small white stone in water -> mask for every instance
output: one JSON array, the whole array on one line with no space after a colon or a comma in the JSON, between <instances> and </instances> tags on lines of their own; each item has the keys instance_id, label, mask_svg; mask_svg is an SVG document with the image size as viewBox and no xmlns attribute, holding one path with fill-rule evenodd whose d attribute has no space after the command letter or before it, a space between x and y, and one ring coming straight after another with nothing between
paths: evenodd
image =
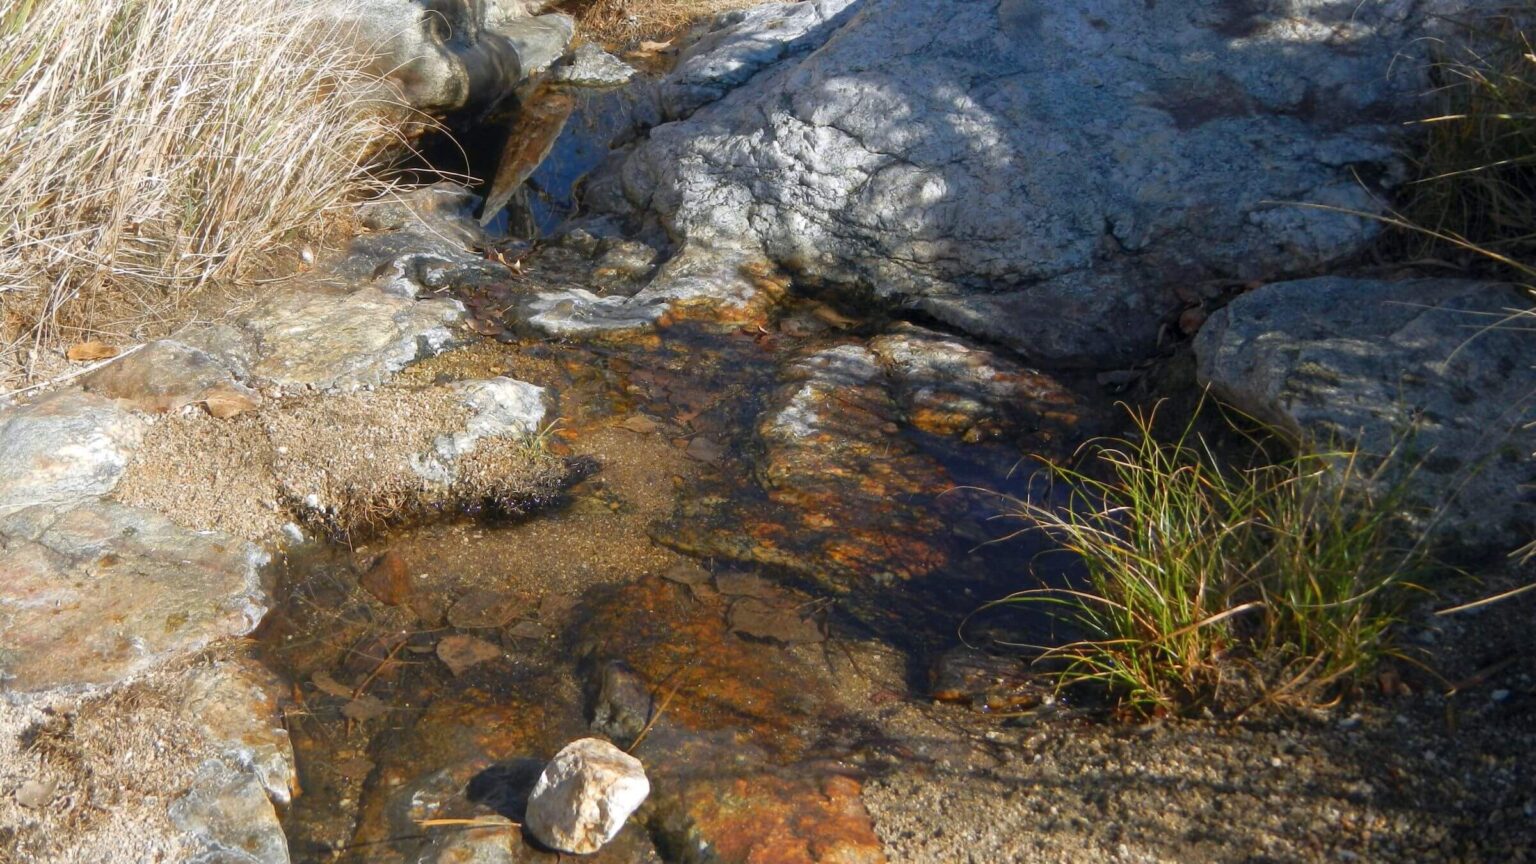
<instances>
[{"instance_id":1,"label":"small white stone in water","mask_svg":"<svg viewBox=\"0 0 1536 864\"><path fill-rule=\"evenodd\" d=\"M641 762L608 742L594 738L576 740L563 748L545 768L529 798L525 822L527 830L540 842L552 849L579 854L594 853L619 832L627 819L648 796L650 787Z\"/></svg>"}]
</instances>

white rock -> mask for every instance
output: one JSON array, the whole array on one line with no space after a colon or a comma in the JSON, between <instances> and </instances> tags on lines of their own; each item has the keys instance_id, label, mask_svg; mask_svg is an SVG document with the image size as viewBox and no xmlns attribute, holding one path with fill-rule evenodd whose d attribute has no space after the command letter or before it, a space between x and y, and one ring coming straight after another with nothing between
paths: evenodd
<instances>
[{"instance_id":1,"label":"white rock","mask_svg":"<svg viewBox=\"0 0 1536 864\"><path fill-rule=\"evenodd\" d=\"M64 508L111 491L123 473L134 449L138 447L148 423L103 396L66 389L16 408L0 411L0 515L36 505Z\"/></svg>"},{"instance_id":2,"label":"white rock","mask_svg":"<svg viewBox=\"0 0 1536 864\"><path fill-rule=\"evenodd\" d=\"M524 826L538 840L552 849L579 854L595 852L618 833L629 816L648 796L650 786L640 762L602 739L587 738L575 741L563 748L545 768L530 796Z\"/></svg>"}]
</instances>

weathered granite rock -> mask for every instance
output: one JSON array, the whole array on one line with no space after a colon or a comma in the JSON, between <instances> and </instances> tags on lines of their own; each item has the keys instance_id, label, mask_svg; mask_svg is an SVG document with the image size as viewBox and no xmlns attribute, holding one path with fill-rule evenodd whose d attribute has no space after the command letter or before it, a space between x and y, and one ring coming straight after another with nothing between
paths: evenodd
<instances>
[{"instance_id":1,"label":"weathered granite rock","mask_svg":"<svg viewBox=\"0 0 1536 864\"><path fill-rule=\"evenodd\" d=\"M529 77L546 70L564 55L575 34L576 27L574 19L567 15L556 13L550 13L531 17L503 18L497 26L497 32L511 44L518 57L523 77Z\"/></svg>"},{"instance_id":2,"label":"weathered granite rock","mask_svg":"<svg viewBox=\"0 0 1536 864\"><path fill-rule=\"evenodd\" d=\"M116 399L135 410L152 413L164 413L223 394L239 396L256 404L261 397L239 380L232 362L212 353L172 339L155 341L87 376L82 382L85 389Z\"/></svg>"},{"instance_id":3,"label":"weathered granite rock","mask_svg":"<svg viewBox=\"0 0 1536 864\"><path fill-rule=\"evenodd\" d=\"M553 849L580 854L595 852L618 833L628 818L649 794L650 786L640 762L602 739L585 738L564 747L545 768L529 798L526 827L535 838Z\"/></svg>"},{"instance_id":4,"label":"weathered granite rock","mask_svg":"<svg viewBox=\"0 0 1536 864\"><path fill-rule=\"evenodd\" d=\"M357 47L374 57L374 69L393 80L413 108L437 114L488 109L507 96L528 75L546 67L563 53L574 28L569 16L553 15L530 17L525 14L532 4L499 0L494 9L476 0L360 0L336 4L334 14Z\"/></svg>"},{"instance_id":5,"label":"weathered granite rock","mask_svg":"<svg viewBox=\"0 0 1536 864\"><path fill-rule=\"evenodd\" d=\"M1504 321L1515 310L1529 310L1530 299L1506 285L1429 278L1396 282L1331 277L1267 285L1240 297L1211 317L1195 340L1199 376L1220 397L1308 442L1356 447L1378 456L1400 448L1397 466L1383 481L1397 484L1406 468L1419 466L1404 488L1409 504L1435 516L1445 539L1472 550L1506 553L1536 537L1536 510L1530 494L1536 479L1536 410L1530 399L1536 391L1535 338L1519 320Z\"/></svg>"},{"instance_id":6,"label":"weathered granite rock","mask_svg":"<svg viewBox=\"0 0 1536 864\"><path fill-rule=\"evenodd\" d=\"M14 408L0 409L0 515L35 506L66 507L109 492L121 476L147 425L145 421L105 397L74 390L62 390Z\"/></svg>"},{"instance_id":7,"label":"weathered granite rock","mask_svg":"<svg viewBox=\"0 0 1536 864\"><path fill-rule=\"evenodd\" d=\"M1461 7L1459 0L1412 4L1311 0L1282 4L1182 0L1178 2L1050 4L1028 0L818 0L765 6L731 16L687 52L662 89L669 116L617 166L626 210L651 217L685 250L746 249L809 281L839 284L913 305L955 326L1000 341L1034 356L1101 367L1144 355L1179 308L1170 286L1212 280L1253 280L1318 268L1360 250L1378 232L1371 220L1272 202L1303 202L1378 213L1383 204L1368 182L1390 185L1399 177L1391 137L1424 85L1414 52L1434 14Z\"/></svg>"},{"instance_id":8,"label":"weathered granite rock","mask_svg":"<svg viewBox=\"0 0 1536 864\"><path fill-rule=\"evenodd\" d=\"M257 571L266 558L255 549L220 534L189 531L152 512L103 501L82 504L62 513L42 505L0 516L0 571L7 575L0 601L0 682L16 690L110 684L205 647L219 638L242 636L252 631L265 613L267 598Z\"/></svg>"},{"instance_id":9,"label":"weathered granite rock","mask_svg":"<svg viewBox=\"0 0 1536 864\"><path fill-rule=\"evenodd\" d=\"M412 468L428 482L447 484L454 482L457 464L483 439L501 437L531 438L540 432L545 416L545 388L511 378L499 377L494 379L459 383L454 387L470 412L463 429L436 438L431 451L415 455L411 459Z\"/></svg>"},{"instance_id":10,"label":"weathered granite rock","mask_svg":"<svg viewBox=\"0 0 1536 864\"><path fill-rule=\"evenodd\" d=\"M256 776L215 759L205 762L198 771L191 789L170 806L170 817L176 828L195 839L202 851L192 860L206 864L289 864L287 840L272 804Z\"/></svg>"},{"instance_id":11,"label":"weathered granite rock","mask_svg":"<svg viewBox=\"0 0 1536 864\"><path fill-rule=\"evenodd\" d=\"M253 775L268 798L275 803L286 805L290 802L296 787L294 756L288 733L283 727L279 707L285 695L285 685L276 675L253 659L242 659L194 667L185 683L184 712L189 721L198 724L211 746L228 765Z\"/></svg>"},{"instance_id":12,"label":"weathered granite rock","mask_svg":"<svg viewBox=\"0 0 1536 864\"><path fill-rule=\"evenodd\" d=\"M345 391L375 386L411 362L444 351L458 340L450 325L462 320L463 307L454 300L416 301L368 288L344 294L295 291L277 293L245 318L242 325L260 335L263 354L251 370L254 381L286 388Z\"/></svg>"},{"instance_id":13,"label":"weathered granite rock","mask_svg":"<svg viewBox=\"0 0 1536 864\"><path fill-rule=\"evenodd\" d=\"M575 50L569 63L555 69L552 76L555 81L567 85L592 88L614 87L626 84L636 73L635 69L592 43L585 43Z\"/></svg>"}]
</instances>

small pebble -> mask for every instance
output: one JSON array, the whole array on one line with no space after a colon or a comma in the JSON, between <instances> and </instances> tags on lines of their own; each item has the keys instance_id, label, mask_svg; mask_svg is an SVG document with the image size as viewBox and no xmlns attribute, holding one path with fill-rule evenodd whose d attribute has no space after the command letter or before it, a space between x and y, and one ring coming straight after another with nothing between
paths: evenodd
<instances>
[{"instance_id":1,"label":"small pebble","mask_svg":"<svg viewBox=\"0 0 1536 864\"><path fill-rule=\"evenodd\" d=\"M52 800L55 789L53 783L34 780L29 780L18 789L15 796L18 804L23 807L36 810L45 808Z\"/></svg>"},{"instance_id":2,"label":"small pebble","mask_svg":"<svg viewBox=\"0 0 1536 864\"><path fill-rule=\"evenodd\" d=\"M1491 700L1495 702L1504 702L1510 697L1510 690L1506 689L1498 689L1493 691L1490 695Z\"/></svg>"}]
</instances>

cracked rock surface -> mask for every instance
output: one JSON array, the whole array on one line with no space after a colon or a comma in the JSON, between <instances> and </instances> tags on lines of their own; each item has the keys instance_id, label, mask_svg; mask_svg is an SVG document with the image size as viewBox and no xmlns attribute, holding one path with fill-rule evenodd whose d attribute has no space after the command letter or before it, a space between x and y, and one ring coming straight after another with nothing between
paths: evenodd
<instances>
[{"instance_id":1,"label":"cracked rock surface","mask_svg":"<svg viewBox=\"0 0 1536 864\"><path fill-rule=\"evenodd\" d=\"M660 90L667 119L615 167L622 195L608 195L605 206L652 219L685 250L746 248L808 281L842 284L910 303L951 324L1044 359L1101 367L1146 354L1175 304L1172 287L1210 280L1253 280L1313 270L1362 250L1377 231L1369 220L1274 202L1294 202L1377 212L1372 186L1398 179L1391 133L1423 86L1413 53L1424 22L1466 4L1308 0L1284 4L1198 0L1138 4L965 0L819 0L764 6L726 17L687 51Z\"/></svg>"}]
</instances>

